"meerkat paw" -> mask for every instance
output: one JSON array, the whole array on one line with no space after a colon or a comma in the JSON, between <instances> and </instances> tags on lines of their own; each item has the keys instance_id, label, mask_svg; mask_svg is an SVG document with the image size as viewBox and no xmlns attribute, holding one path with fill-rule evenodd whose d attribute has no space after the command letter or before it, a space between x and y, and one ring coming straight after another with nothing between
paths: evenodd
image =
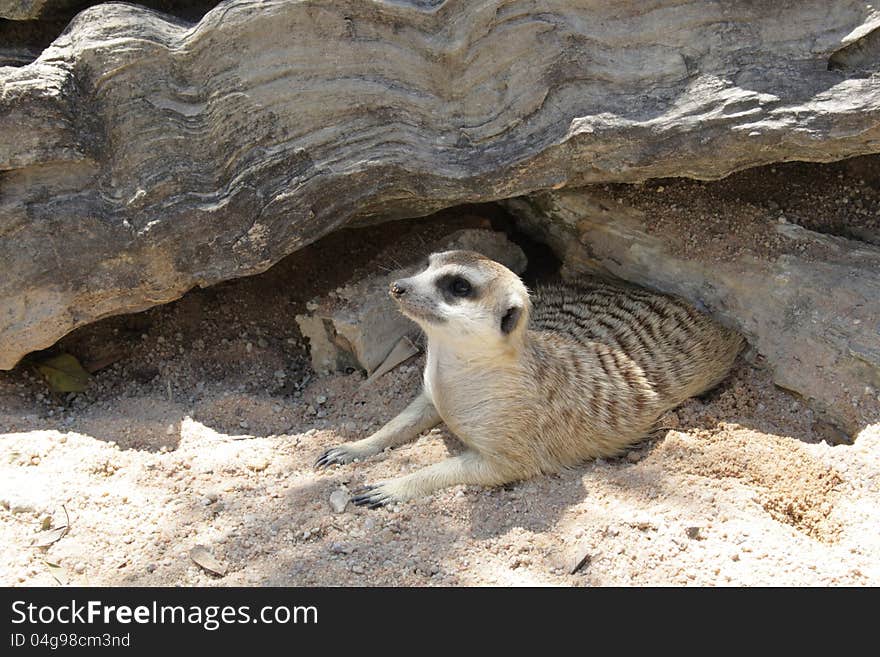
<instances>
[{"instance_id":1,"label":"meerkat paw","mask_svg":"<svg viewBox=\"0 0 880 657\"><path fill-rule=\"evenodd\" d=\"M350 463L357 459L363 459L371 455L376 452L366 452L349 445L341 445L325 450L315 463L315 468L326 468L333 464L339 464L341 465Z\"/></svg>"},{"instance_id":2,"label":"meerkat paw","mask_svg":"<svg viewBox=\"0 0 880 657\"><path fill-rule=\"evenodd\" d=\"M351 501L357 506L365 506L368 508L373 509L397 502L402 502L411 499L416 496L407 492L405 486L398 480L391 481L377 485L366 485L356 491L354 496Z\"/></svg>"}]
</instances>

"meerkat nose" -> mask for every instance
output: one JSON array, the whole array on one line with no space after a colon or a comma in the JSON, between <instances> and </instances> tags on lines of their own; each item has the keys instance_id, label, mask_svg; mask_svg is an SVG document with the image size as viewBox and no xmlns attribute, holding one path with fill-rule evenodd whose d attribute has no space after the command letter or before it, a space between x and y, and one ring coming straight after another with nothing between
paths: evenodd
<instances>
[{"instance_id":1,"label":"meerkat nose","mask_svg":"<svg viewBox=\"0 0 880 657\"><path fill-rule=\"evenodd\" d=\"M390 284L390 292L393 296L398 297L403 296L406 292L406 287L402 285L398 280Z\"/></svg>"}]
</instances>

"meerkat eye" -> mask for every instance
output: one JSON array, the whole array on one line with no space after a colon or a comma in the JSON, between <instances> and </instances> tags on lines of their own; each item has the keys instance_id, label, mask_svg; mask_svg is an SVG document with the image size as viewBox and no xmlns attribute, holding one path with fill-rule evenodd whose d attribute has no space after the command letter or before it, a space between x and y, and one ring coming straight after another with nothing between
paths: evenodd
<instances>
[{"instance_id":1,"label":"meerkat eye","mask_svg":"<svg viewBox=\"0 0 880 657\"><path fill-rule=\"evenodd\" d=\"M450 281L449 288L450 292L455 296L460 297L465 297L469 295L472 289L470 283L465 279L461 277L455 277Z\"/></svg>"}]
</instances>

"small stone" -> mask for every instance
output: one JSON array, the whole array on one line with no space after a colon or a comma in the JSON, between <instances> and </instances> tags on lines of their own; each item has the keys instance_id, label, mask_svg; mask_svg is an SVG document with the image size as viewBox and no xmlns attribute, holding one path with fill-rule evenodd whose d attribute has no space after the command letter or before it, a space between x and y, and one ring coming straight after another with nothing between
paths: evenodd
<instances>
[{"instance_id":1,"label":"small stone","mask_svg":"<svg viewBox=\"0 0 880 657\"><path fill-rule=\"evenodd\" d=\"M86 568L85 564L81 562L80 562L75 565L74 570L77 574L82 574L85 572Z\"/></svg>"},{"instance_id":2,"label":"small stone","mask_svg":"<svg viewBox=\"0 0 880 657\"><path fill-rule=\"evenodd\" d=\"M338 514L344 512L350 499L348 494L343 490L340 489L335 491L330 495L329 502L333 512Z\"/></svg>"},{"instance_id":3,"label":"small stone","mask_svg":"<svg viewBox=\"0 0 880 657\"><path fill-rule=\"evenodd\" d=\"M253 345L251 342L247 342L245 346L245 349L247 353L251 353L253 350Z\"/></svg>"},{"instance_id":4,"label":"small stone","mask_svg":"<svg viewBox=\"0 0 880 657\"><path fill-rule=\"evenodd\" d=\"M701 528L697 526L692 526L686 528L685 532L688 537L693 540L703 540L704 538L701 534Z\"/></svg>"},{"instance_id":5,"label":"small stone","mask_svg":"<svg viewBox=\"0 0 880 657\"><path fill-rule=\"evenodd\" d=\"M320 395L316 398L316 402L320 405L322 405L326 403L327 402L327 398L324 394Z\"/></svg>"},{"instance_id":6,"label":"small stone","mask_svg":"<svg viewBox=\"0 0 880 657\"><path fill-rule=\"evenodd\" d=\"M257 342L259 348L264 349L268 348L268 342L263 338L259 338Z\"/></svg>"},{"instance_id":7,"label":"small stone","mask_svg":"<svg viewBox=\"0 0 880 657\"><path fill-rule=\"evenodd\" d=\"M354 551L354 547L346 543L340 542L333 542L330 547L331 553L338 554L350 554Z\"/></svg>"},{"instance_id":8,"label":"small stone","mask_svg":"<svg viewBox=\"0 0 880 657\"><path fill-rule=\"evenodd\" d=\"M637 463L641 461L644 457L644 453L640 450L635 450L627 453L626 457L627 461L633 463Z\"/></svg>"},{"instance_id":9,"label":"small stone","mask_svg":"<svg viewBox=\"0 0 880 657\"><path fill-rule=\"evenodd\" d=\"M360 564L356 564L351 567L351 571L356 574L364 574L365 570L364 570L363 566L359 565Z\"/></svg>"},{"instance_id":10,"label":"small stone","mask_svg":"<svg viewBox=\"0 0 880 657\"><path fill-rule=\"evenodd\" d=\"M269 460L266 458L257 456L248 461L247 466L250 469L258 472L263 471L267 469L269 465Z\"/></svg>"},{"instance_id":11,"label":"small stone","mask_svg":"<svg viewBox=\"0 0 880 657\"><path fill-rule=\"evenodd\" d=\"M249 425L247 421L243 420L239 422L239 424L240 428L244 429L248 429L249 427Z\"/></svg>"}]
</instances>

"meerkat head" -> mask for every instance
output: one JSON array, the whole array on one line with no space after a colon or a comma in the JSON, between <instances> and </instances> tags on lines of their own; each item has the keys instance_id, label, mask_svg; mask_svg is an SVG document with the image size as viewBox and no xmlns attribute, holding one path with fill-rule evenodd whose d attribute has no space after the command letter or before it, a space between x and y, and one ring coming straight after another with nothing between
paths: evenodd
<instances>
[{"instance_id":1,"label":"meerkat head","mask_svg":"<svg viewBox=\"0 0 880 657\"><path fill-rule=\"evenodd\" d=\"M504 266L480 254L469 251L448 251L430 255L424 270L413 276L393 282L390 287L390 294L404 314L418 323L430 338L453 341L457 344L476 342L482 348L495 344L502 346L514 344L521 340L528 324L530 302L528 290L516 274Z\"/></svg>"}]
</instances>

